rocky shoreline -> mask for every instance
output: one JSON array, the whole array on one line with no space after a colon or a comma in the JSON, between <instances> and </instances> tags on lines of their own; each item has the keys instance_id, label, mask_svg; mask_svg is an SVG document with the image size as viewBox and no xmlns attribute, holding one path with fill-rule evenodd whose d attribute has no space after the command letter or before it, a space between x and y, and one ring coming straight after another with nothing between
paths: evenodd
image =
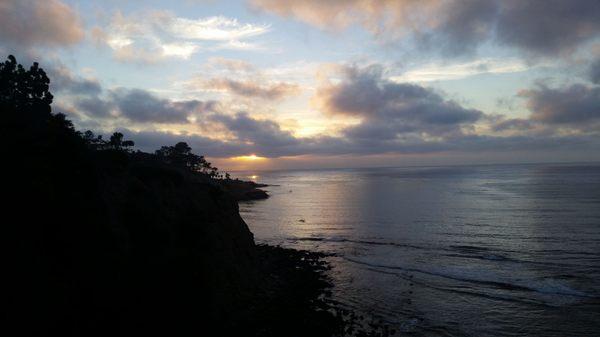
<instances>
[{"instance_id":1,"label":"rocky shoreline","mask_svg":"<svg viewBox=\"0 0 600 337\"><path fill-rule=\"evenodd\" d=\"M243 201L258 200L267 199L269 196L266 191L262 190L261 188L270 186L266 184L261 184L251 181L245 181L237 179L227 179L220 181L220 184L226 192L230 194L235 200L239 201Z\"/></svg>"}]
</instances>

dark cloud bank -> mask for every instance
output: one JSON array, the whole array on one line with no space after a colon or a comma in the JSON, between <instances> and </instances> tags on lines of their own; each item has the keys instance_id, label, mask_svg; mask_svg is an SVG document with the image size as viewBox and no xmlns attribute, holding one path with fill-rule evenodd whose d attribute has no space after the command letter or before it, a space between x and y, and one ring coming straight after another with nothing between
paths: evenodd
<instances>
[{"instance_id":1,"label":"dark cloud bank","mask_svg":"<svg viewBox=\"0 0 600 337\"><path fill-rule=\"evenodd\" d=\"M424 47L439 49L447 55L461 55L471 53L484 43L490 41L498 45L516 48L531 56L549 57L571 53L580 45L598 38L600 27L600 2L592 0L423 0L383 0L374 2L358 0L336 1L307 0L303 1L287 0L253 0L252 4L257 9L287 17L293 17L302 21L327 29L336 29L348 27L354 24L360 24L382 39L392 41L408 32Z\"/></svg>"},{"instance_id":2,"label":"dark cloud bank","mask_svg":"<svg viewBox=\"0 0 600 337\"><path fill-rule=\"evenodd\" d=\"M577 84L557 88L541 85L518 93L532 114L528 118L516 119L493 118L481 111L467 108L436 91L413 84L392 82L384 78L380 67L347 67L339 74L340 82L325 84L318 88L315 99L324 114L351 116L361 120L358 124L341 130L338 136L297 137L272 120L257 119L245 112L229 111L218 102L193 100L177 101L162 98L145 90L121 88L106 90L95 80L72 75L60 62L46 68L52 80L51 88L58 95L69 95L73 102L68 108L55 106L55 110L68 112L78 125L106 132L116 124L146 151L184 139L198 151L215 157L255 154L270 157L305 155L364 155L394 153L411 153L503 151L553 149L597 149L600 126L600 86ZM408 29L422 45L435 45L448 54L462 54L475 51L481 44L490 40L499 45L516 48L534 57L554 57L570 53L580 46L598 38L600 33L600 1L578 0L549 0L391 1L369 2L354 0L329 2L313 0L301 1L255 0L254 5L264 10L315 24L346 26L359 23L382 38ZM60 1L9 0L0 3L0 39L5 49L25 51L33 47L66 47L80 42L84 36L82 24L76 12ZM273 100L295 93L296 87L283 83L262 85L252 82L217 79L210 84L240 96ZM157 125L167 124L190 125L194 123L203 126L204 135L178 134L155 131ZM588 78L592 84L600 84L600 60L590 64ZM210 138L212 128L223 130L232 135L227 141ZM406 19L410 13L422 14L428 25L418 25ZM481 125L488 126L489 132L474 130Z\"/></svg>"},{"instance_id":3,"label":"dark cloud bank","mask_svg":"<svg viewBox=\"0 0 600 337\"><path fill-rule=\"evenodd\" d=\"M135 140L140 148L151 151L161 146L183 140L202 153L214 157L229 157L253 153L268 157L307 155L339 155L420 154L443 152L460 152L465 153L540 150L583 149L597 147L600 116L600 87L577 85L560 88L552 88L542 85L518 93L532 114L526 119L493 118L481 111L464 107L456 101L446 99L442 93L413 84L392 82L382 76L382 67L375 65L363 68L352 66L345 67L338 75L339 81L323 84L317 90L315 101L323 114L350 116L360 119L359 124L342 129L339 136L297 137L272 120L254 118L248 112L232 112L218 102L193 100L177 101L161 98L147 91L136 89L118 89L99 91L92 85L77 96L75 103L77 110L75 118L88 117L100 123L118 120L123 121L119 130ZM196 125L207 131L203 135L152 131L156 124ZM210 130L224 131L231 136L227 141L212 138ZM487 125L491 131L486 134L474 131L477 125ZM63 75L62 83L67 83L65 91L72 85L63 78L70 78L73 82L83 80ZM127 125L136 125L145 131L134 131Z\"/></svg>"}]
</instances>

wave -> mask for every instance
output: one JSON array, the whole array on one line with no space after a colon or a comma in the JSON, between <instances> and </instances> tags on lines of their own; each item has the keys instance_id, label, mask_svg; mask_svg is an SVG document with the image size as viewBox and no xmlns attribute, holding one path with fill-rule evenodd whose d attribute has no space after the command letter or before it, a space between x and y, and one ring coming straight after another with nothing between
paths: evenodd
<instances>
[{"instance_id":1,"label":"wave","mask_svg":"<svg viewBox=\"0 0 600 337\"><path fill-rule=\"evenodd\" d=\"M518 263L521 263L522 261L517 260L509 258L505 256L497 254L482 254L478 255L460 254L443 254L446 256L451 257L464 258L477 259L491 261L506 261Z\"/></svg>"},{"instance_id":2,"label":"wave","mask_svg":"<svg viewBox=\"0 0 600 337\"><path fill-rule=\"evenodd\" d=\"M513 291L535 292L545 294L586 298L598 298L598 297L572 288L565 284L559 280L551 279L544 279L540 281L531 280L526 282L513 282L499 281L477 277L471 277L463 273L457 273L438 271L431 271L417 268L397 266L392 266L373 263L347 257L342 257L346 260L353 263L364 265L374 268L382 268L423 274L463 282L493 287L499 289Z\"/></svg>"},{"instance_id":3,"label":"wave","mask_svg":"<svg viewBox=\"0 0 600 337\"><path fill-rule=\"evenodd\" d=\"M290 237L286 240L295 241L306 241L329 242L336 242L334 243L343 242L347 242L351 243L371 245L382 246L391 246L411 248L416 249L430 250L434 250L437 248L431 248L422 246L385 241L359 240L355 239L351 239L340 237Z\"/></svg>"},{"instance_id":4,"label":"wave","mask_svg":"<svg viewBox=\"0 0 600 337\"><path fill-rule=\"evenodd\" d=\"M396 276L421 286L436 290L472 296L494 300L502 301L507 302L520 303L538 306L549 307L548 304L531 299L521 298L508 297L502 296L495 294L489 294L466 290L433 285L426 282L422 282L406 275L400 274L395 272L391 272L367 266L367 269L373 272L387 274Z\"/></svg>"},{"instance_id":5,"label":"wave","mask_svg":"<svg viewBox=\"0 0 600 337\"><path fill-rule=\"evenodd\" d=\"M401 243L390 241L382 241L353 239L342 237L337 237L289 237L285 240L292 241L311 241L315 242L350 243L377 246L392 246L396 247L438 252L449 257L477 259L495 262L504 262L533 265L560 267L587 267L583 265L570 263L550 262L534 261L527 259L520 259L507 256L513 254L522 254L522 252L508 249L489 248L480 246L464 245L450 245L446 247L432 246L428 247L419 245ZM563 254L589 255L594 256L597 254L591 253L562 251ZM534 254L538 251L530 251Z\"/></svg>"}]
</instances>

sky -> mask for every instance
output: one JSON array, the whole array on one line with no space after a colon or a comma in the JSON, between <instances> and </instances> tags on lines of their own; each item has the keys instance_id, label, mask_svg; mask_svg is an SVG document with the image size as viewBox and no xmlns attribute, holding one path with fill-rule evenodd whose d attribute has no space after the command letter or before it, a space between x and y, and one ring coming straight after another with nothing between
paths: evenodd
<instances>
[{"instance_id":1,"label":"sky","mask_svg":"<svg viewBox=\"0 0 600 337\"><path fill-rule=\"evenodd\" d=\"M573 162L600 161L600 1L584 0L249 0L242 1L163 0L0 0L0 55L15 55L21 64L40 63L50 77L54 100L53 111L65 113L79 129L107 135L118 130L136 142L136 147L147 152L185 140L196 153L205 155L218 167L225 170L512 163L527 162Z\"/></svg>"}]
</instances>

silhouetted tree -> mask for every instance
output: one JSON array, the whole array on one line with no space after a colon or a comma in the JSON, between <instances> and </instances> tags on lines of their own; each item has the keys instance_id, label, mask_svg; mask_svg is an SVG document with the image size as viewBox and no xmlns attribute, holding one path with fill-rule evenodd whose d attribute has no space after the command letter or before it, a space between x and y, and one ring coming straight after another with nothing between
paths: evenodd
<instances>
[{"instance_id":1,"label":"silhouetted tree","mask_svg":"<svg viewBox=\"0 0 600 337\"><path fill-rule=\"evenodd\" d=\"M219 177L217 168L213 168L210 163L206 161L204 157L194 154L190 146L184 142L180 142L172 146L164 146L155 152L155 155L162 160L170 164L188 169L194 172L207 174L214 179Z\"/></svg>"},{"instance_id":2,"label":"silhouetted tree","mask_svg":"<svg viewBox=\"0 0 600 337\"><path fill-rule=\"evenodd\" d=\"M46 141L77 142L77 135L71 122L61 113L51 114L51 104L54 96L49 92L50 79L36 61L27 71L22 65L18 64L14 56L9 55L8 60L0 64L0 110L2 114L0 121L2 135L14 134L18 129L18 134L7 140L19 142L39 140L45 137L50 137Z\"/></svg>"},{"instance_id":3,"label":"silhouetted tree","mask_svg":"<svg viewBox=\"0 0 600 337\"><path fill-rule=\"evenodd\" d=\"M37 111L44 114L49 117L51 110L50 105L53 99L53 95L49 91L49 85L50 81L43 69L40 68L37 62L32 65L28 71L23 66L18 63L13 55L9 55L8 60L0 64L0 104L19 110Z\"/></svg>"},{"instance_id":4,"label":"silhouetted tree","mask_svg":"<svg viewBox=\"0 0 600 337\"><path fill-rule=\"evenodd\" d=\"M91 130L88 130L84 132L82 136L87 145L92 149L103 149L106 143L103 139L103 136L101 135L96 136Z\"/></svg>"},{"instance_id":5,"label":"silhouetted tree","mask_svg":"<svg viewBox=\"0 0 600 337\"><path fill-rule=\"evenodd\" d=\"M133 141L129 140L123 140L124 136L121 132L116 132L112 134L109 141L107 145L109 149L116 150L124 150L129 151L128 148L133 147L135 143Z\"/></svg>"}]
</instances>

